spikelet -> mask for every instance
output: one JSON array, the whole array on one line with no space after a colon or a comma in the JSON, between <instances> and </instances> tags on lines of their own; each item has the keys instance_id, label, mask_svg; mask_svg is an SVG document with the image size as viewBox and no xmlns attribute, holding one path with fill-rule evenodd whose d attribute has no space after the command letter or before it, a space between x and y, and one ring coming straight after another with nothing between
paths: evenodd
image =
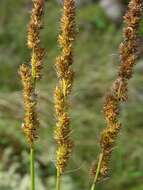
<instances>
[{"instance_id":1,"label":"spikelet","mask_svg":"<svg viewBox=\"0 0 143 190\"><path fill-rule=\"evenodd\" d=\"M23 87L24 103L25 113L24 122L22 127L25 134L27 138L29 144L32 145L37 137L37 130L39 127L39 122L37 117L36 108L37 101L36 100L36 95L34 91L32 79L31 74L31 72L28 66L23 64L20 68L20 73L23 85Z\"/></svg>"},{"instance_id":2,"label":"spikelet","mask_svg":"<svg viewBox=\"0 0 143 190\"><path fill-rule=\"evenodd\" d=\"M58 147L56 154L56 165L58 173L63 174L64 170L67 165L69 159L73 148L73 143L71 139L70 138L71 129L70 128L70 118L68 113L69 105L69 96L71 92L72 88L74 74L71 68L71 66L73 62L73 42L75 38L75 0L64 0L64 6L63 15L61 21L61 33L58 40L61 48L61 55L57 58L56 63L56 70L59 82L55 90L54 96L55 98L55 107L57 120L56 127L54 134L55 134L55 139L57 143Z\"/></svg>"},{"instance_id":3,"label":"spikelet","mask_svg":"<svg viewBox=\"0 0 143 190\"><path fill-rule=\"evenodd\" d=\"M44 12L44 8L45 0L33 0L33 7L32 11L31 18L28 28L28 47L33 50L32 55L32 61L31 59L32 67L32 71L35 78L36 79L40 79L41 77L41 71L44 54L44 49L40 47L40 30L42 29L43 25L42 19Z\"/></svg>"},{"instance_id":4,"label":"spikelet","mask_svg":"<svg viewBox=\"0 0 143 190\"><path fill-rule=\"evenodd\" d=\"M119 122L120 106L121 103L127 101L128 95L128 84L129 80L132 76L133 70L137 56L137 39L139 24L141 19L142 9L142 0L131 0L129 4L129 7L127 12L124 18L125 19L125 23L126 25L123 34L123 41L120 46L119 53L120 51L120 66L117 79L116 79L111 88L106 96L104 105L103 109L105 118L106 119L107 127L108 128L104 129L101 135L100 143L102 151L102 161L100 167L99 177L105 177L108 175L109 171L109 166L110 160L112 153L116 140L117 137L121 128L121 123ZM92 170L93 175L95 175L96 171L96 167L95 166Z\"/></svg>"},{"instance_id":5,"label":"spikelet","mask_svg":"<svg viewBox=\"0 0 143 190\"><path fill-rule=\"evenodd\" d=\"M37 130L39 127L39 121L38 119L36 107L37 103L37 95L35 91L36 87L36 81L40 79L41 77L41 68L44 54L44 50L40 46L40 30L42 27L42 18L44 11L44 0L33 0L33 7L32 11L31 18L28 29L28 47L32 50L31 61L31 67L24 64L20 67L20 74L23 85L24 106L25 112L24 122L22 128L27 138L28 142L30 146L33 146L34 141L36 140L38 136L37 134Z\"/></svg>"}]
</instances>

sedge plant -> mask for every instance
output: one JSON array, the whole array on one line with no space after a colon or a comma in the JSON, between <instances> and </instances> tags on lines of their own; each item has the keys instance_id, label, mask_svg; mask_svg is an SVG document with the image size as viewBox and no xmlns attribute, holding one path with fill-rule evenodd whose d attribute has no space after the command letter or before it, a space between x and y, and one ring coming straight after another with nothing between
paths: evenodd
<instances>
[{"instance_id":1,"label":"sedge plant","mask_svg":"<svg viewBox=\"0 0 143 190\"><path fill-rule=\"evenodd\" d=\"M128 98L128 83L132 76L134 67L136 63L137 57L137 42L139 26L141 19L143 9L142 8L142 4L143 6L142 0L131 0L129 4L127 12L124 17L125 24L125 28L123 30L123 43L122 41L119 48L120 60L120 65L117 77L118 78L114 81L112 86L106 95L104 104L103 109L104 114L107 125L107 128L106 128L102 131L100 140L101 152L99 160L97 165L94 165L91 170L92 170L92 174L94 177L94 181L91 190L95 190L96 188L96 182L100 179L107 177L109 173L109 168L110 160L112 155L113 149L115 145L116 139L120 131L121 127L121 122L119 121L120 107L121 103L126 102Z\"/></svg>"},{"instance_id":2,"label":"sedge plant","mask_svg":"<svg viewBox=\"0 0 143 190\"><path fill-rule=\"evenodd\" d=\"M100 142L101 151L98 162L92 166L91 171L93 178L93 183L90 190L96 190L96 183L109 175L109 169L110 161L115 143L121 128L121 123L119 119L120 113L120 107L121 103L126 102L128 98L128 83L132 76L137 57L137 45L138 31L142 13L142 0L131 0L126 15L124 16L125 26L123 32L123 41L120 45L119 51L120 57L120 65L117 77L113 84L106 95L103 108L104 115L107 126L101 133ZM57 144L56 157L56 169L57 173L56 184L56 190L61 190L61 178L67 166L72 153L74 144L71 138L71 121L69 112L70 104L70 98L73 85L74 73L72 69L72 65L74 61L74 44L76 33L75 14L76 16L75 0L63 0L63 14L61 20L61 33L59 34L58 41L60 48L60 55L56 58L55 68L57 75L57 85L54 92L56 122L56 126L54 132L54 137ZM28 28L28 47L31 51L31 64L22 64L20 68L20 74L23 85L24 105L25 112L24 121L22 127L24 133L25 133L30 150L30 160L31 182L31 190L35 190L35 168L34 164L35 150L35 141L38 136L39 120L37 110L37 101L38 103L36 88L36 84L41 78L41 71L44 54L44 50L40 44L40 31L43 25L43 20L42 20L44 12L45 0L32 0L33 4L33 10L32 8L31 19Z\"/></svg>"},{"instance_id":3,"label":"sedge plant","mask_svg":"<svg viewBox=\"0 0 143 190\"><path fill-rule=\"evenodd\" d=\"M33 0L33 7L31 15L31 19L28 28L28 38L27 43L30 50L31 48L31 63L30 65L22 64L19 71L23 85L24 107L25 112L24 121L22 125L22 129L27 139L28 145L29 143L30 153L30 162L31 184L31 190L35 190L35 168L34 164L35 150L35 140L37 139L38 135L39 121L37 111L37 101L36 84L39 79L40 81L41 75L41 71L44 54L44 49L40 47L40 31L42 27L43 24L42 19L44 11L44 4L45 4L44 0Z\"/></svg>"},{"instance_id":4,"label":"sedge plant","mask_svg":"<svg viewBox=\"0 0 143 190\"><path fill-rule=\"evenodd\" d=\"M74 77L74 73L71 67L73 63L73 44L75 37L75 0L64 0L63 7L63 14L61 20L61 33L59 36L58 40L61 50L61 54L57 57L55 66L57 74L58 79L58 83L56 87L54 95L55 99L55 108L57 121L55 130L54 135L57 145L56 158L57 180L57 190L60 190L61 175L63 174L65 169L67 165L72 152L73 146L73 142L70 137L71 131L70 124L69 107L70 102L69 101L69 97L71 93L73 82Z\"/></svg>"}]
</instances>

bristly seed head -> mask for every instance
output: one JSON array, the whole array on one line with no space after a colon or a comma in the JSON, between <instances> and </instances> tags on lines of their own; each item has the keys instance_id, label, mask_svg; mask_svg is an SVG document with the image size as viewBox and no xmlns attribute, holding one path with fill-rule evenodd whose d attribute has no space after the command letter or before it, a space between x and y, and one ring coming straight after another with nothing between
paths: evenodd
<instances>
[{"instance_id":1,"label":"bristly seed head","mask_svg":"<svg viewBox=\"0 0 143 190\"><path fill-rule=\"evenodd\" d=\"M32 55L31 63L34 71L35 72L34 76L38 81L41 77L41 74L42 64L44 56L45 53L43 48L40 47L40 30L42 29L43 25L43 20L42 20L44 12L44 7L45 1L43 0L33 0L33 7L32 11L31 18L28 28L28 47L33 50Z\"/></svg>"},{"instance_id":2,"label":"bristly seed head","mask_svg":"<svg viewBox=\"0 0 143 190\"><path fill-rule=\"evenodd\" d=\"M104 105L103 109L105 118L107 124L107 128L103 130L101 134L100 145L101 145L102 153L103 156L100 168L99 178L105 177L108 176L109 170L109 165L113 149L115 145L116 139L118 135L121 128L121 123L119 122L120 106L121 103L127 101L128 97L128 84L129 80L132 76L133 70L137 56L137 38L139 26L141 20L142 10L142 0L131 0L129 4L129 8L124 18L125 20L126 25L124 30L123 31L123 41L120 45L120 50L119 48L120 56L120 66L118 74L118 77L113 84L109 92L106 96ZM94 176L96 172L96 165L92 170L92 172Z\"/></svg>"},{"instance_id":3,"label":"bristly seed head","mask_svg":"<svg viewBox=\"0 0 143 190\"><path fill-rule=\"evenodd\" d=\"M37 138L38 137L37 132L38 127L39 129L39 121L37 117L36 108L36 103L37 105L36 99L36 95L34 91L33 85L30 68L27 65L23 64L20 68L20 73L19 71L22 81L23 85L24 103L25 115L24 119L24 123L22 127L22 129L26 136L29 144L32 145Z\"/></svg>"},{"instance_id":4,"label":"bristly seed head","mask_svg":"<svg viewBox=\"0 0 143 190\"><path fill-rule=\"evenodd\" d=\"M37 103L37 96L35 92L36 85L37 79L38 81L41 77L41 71L44 54L44 49L40 47L40 31L43 25L42 20L42 19L44 12L44 7L45 1L43 0L32 0L33 4L33 7L31 15L31 19L28 28L28 47L32 50L31 61L31 67L24 64L20 67L20 74L23 85L24 105L25 110L24 123L22 124L22 128L27 138L28 142L30 146L33 146L34 142L37 138L38 137L37 132L38 127L39 129L39 121L38 119L36 107Z\"/></svg>"},{"instance_id":5,"label":"bristly seed head","mask_svg":"<svg viewBox=\"0 0 143 190\"><path fill-rule=\"evenodd\" d=\"M56 88L54 98L55 96L55 107L57 119L56 127L55 132L55 139L57 143L58 147L57 154L56 154L57 159L56 166L59 173L62 174L64 171L70 157L73 147L73 143L71 139L70 138L71 129L70 128L70 118L68 113L69 105L68 97L70 94L72 89L72 85L74 76L74 72L72 71L71 66L73 62L73 42L75 38L75 0L64 0L63 15L61 21L61 33L58 40L61 48L61 53L56 60L56 64L55 65L57 74L59 81L59 82Z\"/></svg>"}]
</instances>

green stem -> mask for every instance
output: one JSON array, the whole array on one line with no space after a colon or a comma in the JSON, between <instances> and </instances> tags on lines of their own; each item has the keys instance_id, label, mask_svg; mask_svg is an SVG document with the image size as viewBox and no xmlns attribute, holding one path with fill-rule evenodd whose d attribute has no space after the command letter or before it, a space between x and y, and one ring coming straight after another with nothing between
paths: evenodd
<instances>
[{"instance_id":1,"label":"green stem","mask_svg":"<svg viewBox=\"0 0 143 190\"><path fill-rule=\"evenodd\" d=\"M61 175L59 171L60 170L57 170L57 174L56 185L56 190L60 190L61 184Z\"/></svg>"},{"instance_id":2,"label":"green stem","mask_svg":"<svg viewBox=\"0 0 143 190\"><path fill-rule=\"evenodd\" d=\"M94 178L93 183L90 190L97 190L95 189L96 187L96 183L98 179L100 171L101 164L103 157L103 153L101 153L99 157L99 159L97 168L96 173Z\"/></svg>"},{"instance_id":3,"label":"green stem","mask_svg":"<svg viewBox=\"0 0 143 190\"><path fill-rule=\"evenodd\" d=\"M31 190L35 190L35 166L34 162L35 158L35 153L34 148L35 147L31 146L30 153L30 168L31 182Z\"/></svg>"},{"instance_id":4,"label":"green stem","mask_svg":"<svg viewBox=\"0 0 143 190\"><path fill-rule=\"evenodd\" d=\"M35 154L34 145L31 145L30 152L30 167L31 183L31 190L35 190ZM34 93L35 95L36 84L36 80L35 75L36 77L35 68L35 51L33 48L32 55L31 65L32 69L31 72L33 85Z\"/></svg>"}]
</instances>

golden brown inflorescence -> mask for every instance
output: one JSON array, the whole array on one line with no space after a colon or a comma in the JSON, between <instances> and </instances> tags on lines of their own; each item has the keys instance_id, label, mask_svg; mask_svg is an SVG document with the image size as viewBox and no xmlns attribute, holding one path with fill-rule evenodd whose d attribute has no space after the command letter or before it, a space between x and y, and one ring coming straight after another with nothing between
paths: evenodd
<instances>
[{"instance_id":1,"label":"golden brown inflorescence","mask_svg":"<svg viewBox=\"0 0 143 190\"><path fill-rule=\"evenodd\" d=\"M70 128L70 118L68 113L69 105L69 96L71 92L72 88L74 74L71 68L71 66L73 62L73 42L75 38L75 0L64 0L64 6L63 15L61 21L61 33L59 36L59 41L58 39L61 49L61 55L57 57L56 64L56 70L59 82L55 90L55 95L54 93L55 101L55 107L57 120L55 132L55 139L57 143L58 147L56 155L56 165L58 173L62 174L67 164L73 148L73 143L71 139L70 138L71 129Z\"/></svg>"},{"instance_id":2,"label":"golden brown inflorescence","mask_svg":"<svg viewBox=\"0 0 143 190\"><path fill-rule=\"evenodd\" d=\"M36 111L36 103L37 105L36 97L33 86L31 72L28 66L23 64L20 68L20 73L23 84L23 89L24 101L25 115L24 119L24 123L22 127L25 134L27 138L29 144L32 145L34 141L37 137L37 128L39 128L39 123Z\"/></svg>"},{"instance_id":3,"label":"golden brown inflorescence","mask_svg":"<svg viewBox=\"0 0 143 190\"><path fill-rule=\"evenodd\" d=\"M45 0L33 0L33 7L32 11L31 18L28 29L28 46L31 50L32 48L32 61L31 59L32 67L32 74L35 79L40 79L41 77L41 71L44 54L44 49L40 47L40 30L42 29L43 25L42 19L44 12L44 8Z\"/></svg>"},{"instance_id":4,"label":"golden brown inflorescence","mask_svg":"<svg viewBox=\"0 0 143 190\"><path fill-rule=\"evenodd\" d=\"M43 60L44 52L43 48L40 47L40 30L42 27L42 18L44 11L44 0L33 0L33 7L32 11L31 18L28 29L28 47L32 50L31 63L31 67L28 65L23 64L20 68L20 74L23 85L24 103L25 112L24 123L22 128L27 138L29 145L32 146L38 135L37 134L37 130L39 127L39 120L38 120L36 107L37 103L37 96L35 90L36 85L36 81L40 79L41 77L41 68Z\"/></svg>"},{"instance_id":5,"label":"golden brown inflorescence","mask_svg":"<svg viewBox=\"0 0 143 190\"><path fill-rule=\"evenodd\" d=\"M123 32L123 41L120 46L119 50L120 54L120 66L117 79L116 79L107 95L106 96L104 105L103 109L105 118L107 123L107 128L102 131L100 143L102 151L102 161L101 163L99 177L105 177L108 175L109 169L109 164L111 156L115 143L117 137L121 128L121 123L119 122L120 104L123 102L127 101L128 95L128 84L129 80L132 76L133 70L137 56L137 42L138 30L141 18L142 12L142 0L131 0L129 4L129 7L127 12L124 18L125 19L125 23L126 25ZM96 168L92 168L92 172L94 176L96 172Z\"/></svg>"}]
</instances>

